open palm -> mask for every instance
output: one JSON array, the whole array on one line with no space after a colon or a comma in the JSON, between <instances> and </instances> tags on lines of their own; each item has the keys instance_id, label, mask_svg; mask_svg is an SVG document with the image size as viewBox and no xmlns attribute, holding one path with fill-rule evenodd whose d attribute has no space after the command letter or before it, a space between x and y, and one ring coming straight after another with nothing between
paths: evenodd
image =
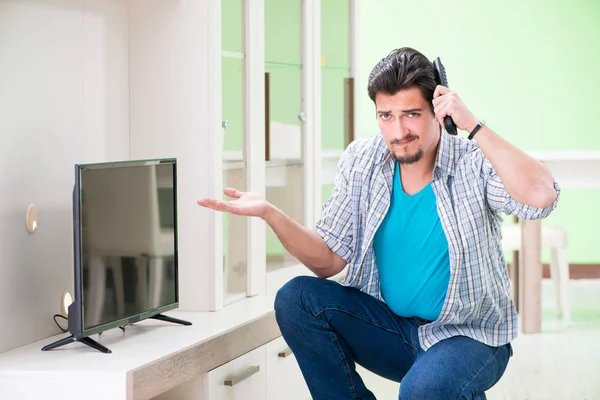
<instances>
[{"instance_id":1,"label":"open palm","mask_svg":"<svg viewBox=\"0 0 600 400\"><path fill-rule=\"evenodd\" d=\"M201 206L219 211L227 212L238 215L263 217L269 209L270 205L263 196L252 192L242 192L232 188L226 188L224 191L225 195L230 197L234 200L220 200L207 198L199 200L197 203Z\"/></svg>"}]
</instances>

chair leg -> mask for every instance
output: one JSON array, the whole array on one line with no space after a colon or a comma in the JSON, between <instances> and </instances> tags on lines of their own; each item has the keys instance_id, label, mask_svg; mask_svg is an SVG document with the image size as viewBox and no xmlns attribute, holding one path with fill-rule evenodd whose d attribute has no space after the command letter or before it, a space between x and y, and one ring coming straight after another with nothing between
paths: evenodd
<instances>
[{"instance_id":1,"label":"chair leg","mask_svg":"<svg viewBox=\"0 0 600 400\"><path fill-rule=\"evenodd\" d=\"M570 326L571 322L569 287L569 269L567 257L567 253L565 248L551 248L551 261L550 265L551 271L551 275L555 288L558 313L559 318L562 318L565 326Z\"/></svg>"},{"instance_id":2,"label":"chair leg","mask_svg":"<svg viewBox=\"0 0 600 400\"><path fill-rule=\"evenodd\" d=\"M561 298L563 317L564 324L566 327L571 326L571 316L570 297L569 286L570 276L567 252L566 248L558 248L557 251L557 255L559 270L560 270Z\"/></svg>"},{"instance_id":3,"label":"chair leg","mask_svg":"<svg viewBox=\"0 0 600 400\"><path fill-rule=\"evenodd\" d=\"M551 257L550 264L550 276L554 285L555 291L555 298L557 310L557 315L559 319L563 317L562 298L562 294L561 292L562 288L561 281L562 277L560 273L559 263L558 256L558 249L553 246L550 250Z\"/></svg>"}]
</instances>

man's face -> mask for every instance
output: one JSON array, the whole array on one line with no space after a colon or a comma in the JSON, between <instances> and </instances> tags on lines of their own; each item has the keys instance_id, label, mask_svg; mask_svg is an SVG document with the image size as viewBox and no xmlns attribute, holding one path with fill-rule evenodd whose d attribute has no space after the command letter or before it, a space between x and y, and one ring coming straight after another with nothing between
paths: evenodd
<instances>
[{"instance_id":1,"label":"man's face","mask_svg":"<svg viewBox=\"0 0 600 400\"><path fill-rule=\"evenodd\" d=\"M411 164L420 160L434 142L439 132L439 127L427 101L416 86L408 89L402 90L393 95L378 93L375 99L379 128L388 147L396 159L402 164Z\"/></svg>"}]
</instances>

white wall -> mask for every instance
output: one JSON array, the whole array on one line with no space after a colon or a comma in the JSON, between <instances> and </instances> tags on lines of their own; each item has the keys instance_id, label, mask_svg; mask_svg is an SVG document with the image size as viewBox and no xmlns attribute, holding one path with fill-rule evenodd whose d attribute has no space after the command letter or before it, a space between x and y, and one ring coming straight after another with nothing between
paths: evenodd
<instances>
[{"instance_id":1,"label":"white wall","mask_svg":"<svg viewBox=\"0 0 600 400\"><path fill-rule=\"evenodd\" d=\"M0 194L0 322L0 352L58 333L51 316L59 311L60 297L65 289L72 290L72 190L75 164L129 158L128 4L126 0L0 0ZM32 235L26 233L24 219L26 207L31 203L37 204L40 219L38 231Z\"/></svg>"},{"instance_id":2,"label":"white wall","mask_svg":"<svg viewBox=\"0 0 600 400\"><path fill-rule=\"evenodd\" d=\"M0 163L0 303L0 320L6 324L0 331L0 352L59 333L51 317L60 311L60 298L64 290L73 288L72 192L75 163L145 158L174 157L178 158L178 196L180 309L207 311L215 306L215 293L210 291L221 261L214 254L221 254L219 214L201 208L195 203L199 198L219 196L221 169L216 167L221 152L219 101L209 101L218 95L220 88L220 49L216 33L214 0L0 0L0 137L2 141ZM24 216L29 203L36 204L40 217L39 230L33 235L26 234Z\"/></svg>"}]
</instances>

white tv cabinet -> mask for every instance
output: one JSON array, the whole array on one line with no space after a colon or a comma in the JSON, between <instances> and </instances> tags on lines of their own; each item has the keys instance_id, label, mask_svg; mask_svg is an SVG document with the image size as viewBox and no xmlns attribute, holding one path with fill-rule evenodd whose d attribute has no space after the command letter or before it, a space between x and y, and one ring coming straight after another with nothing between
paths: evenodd
<instances>
[{"instance_id":1,"label":"white tv cabinet","mask_svg":"<svg viewBox=\"0 0 600 400\"><path fill-rule=\"evenodd\" d=\"M43 346L61 337L60 335L0 354L0 392L3 399L35 400L42 399L51 400L85 398L89 400L204 399L243 399L310 398L296 362L280 335L275 319L272 296L258 296L237 302L217 312L171 312L166 314L191 321L193 326L177 325L154 320L147 320L126 327L124 332L114 329L93 337L111 350L112 354L103 354L83 344L75 343L47 352L40 351Z\"/></svg>"}]
</instances>

